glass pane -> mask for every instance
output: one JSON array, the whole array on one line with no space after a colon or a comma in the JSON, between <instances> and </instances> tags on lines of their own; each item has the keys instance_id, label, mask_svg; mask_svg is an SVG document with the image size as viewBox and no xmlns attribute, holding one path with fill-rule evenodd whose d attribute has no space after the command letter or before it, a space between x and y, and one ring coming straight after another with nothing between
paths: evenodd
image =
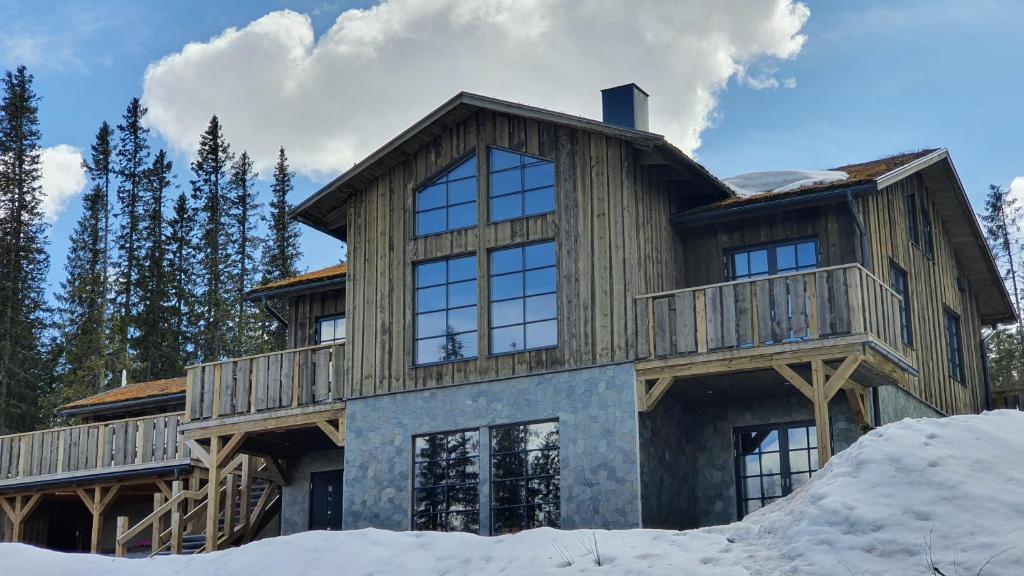
<instances>
[{"instance_id":1,"label":"glass pane","mask_svg":"<svg viewBox=\"0 0 1024 576\"><path fill-rule=\"evenodd\" d=\"M523 303L521 299L516 299L512 300L491 303L491 317L490 321L492 327L508 326L514 324L521 324L523 321Z\"/></svg>"},{"instance_id":2,"label":"glass pane","mask_svg":"<svg viewBox=\"0 0 1024 576\"><path fill-rule=\"evenodd\" d=\"M454 500L461 500L465 505L460 509L476 508L478 504L476 496L477 488L476 483L479 477L479 466L477 457L471 457L452 460L448 462L447 471L448 471L447 480L450 484L470 484L469 486L460 488L460 493L454 493L455 488L449 489L448 497L450 503ZM471 501L465 502L471 496Z\"/></svg>"},{"instance_id":3,"label":"glass pane","mask_svg":"<svg viewBox=\"0 0 1024 576\"><path fill-rule=\"evenodd\" d=\"M494 479L520 478L526 475L526 463L524 453L518 452L507 454L499 454L492 457L492 474ZM516 503L514 502L505 502L508 503Z\"/></svg>"},{"instance_id":4,"label":"glass pane","mask_svg":"<svg viewBox=\"0 0 1024 576\"><path fill-rule=\"evenodd\" d=\"M334 340L334 324L327 320L319 321L319 342L324 343Z\"/></svg>"},{"instance_id":5,"label":"glass pane","mask_svg":"<svg viewBox=\"0 0 1024 576\"><path fill-rule=\"evenodd\" d=\"M436 514L422 513L418 512L414 518L414 530L419 531L435 531L439 529L439 518Z\"/></svg>"},{"instance_id":6,"label":"glass pane","mask_svg":"<svg viewBox=\"0 0 1024 576\"><path fill-rule=\"evenodd\" d=\"M345 338L346 334L346 327L347 323L346 318L342 317L337 319L335 323L335 332L334 339L339 340Z\"/></svg>"},{"instance_id":7,"label":"glass pane","mask_svg":"<svg viewBox=\"0 0 1024 576\"><path fill-rule=\"evenodd\" d=\"M416 310L418 313L444 309L446 305L445 292L445 285L426 288L421 288L416 290Z\"/></svg>"},{"instance_id":8,"label":"glass pane","mask_svg":"<svg viewBox=\"0 0 1024 576\"><path fill-rule=\"evenodd\" d=\"M451 360L476 357L478 348L477 331L472 331L459 334L450 334L446 336L443 350L442 360Z\"/></svg>"},{"instance_id":9,"label":"glass pane","mask_svg":"<svg viewBox=\"0 0 1024 576\"><path fill-rule=\"evenodd\" d=\"M448 267L447 278L449 282L454 282L463 280L476 279L476 258L472 256L467 257L457 258L448 261Z\"/></svg>"},{"instance_id":10,"label":"glass pane","mask_svg":"<svg viewBox=\"0 0 1024 576\"><path fill-rule=\"evenodd\" d=\"M446 330L446 312L444 310L436 312L416 314L416 334L417 338L421 338L444 335Z\"/></svg>"},{"instance_id":11,"label":"glass pane","mask_svg":"<svg viewBox=\"0 0 1024 576\"><path fill-rule=\"evenodd\" d=\"M523 213L522 210L522 195L518 194L510 195L491 199L491 205L490 220L494 222L521 217Z\"/></svg>"},{"instance_id":12,"label":"glass pane","mask_svg":"<svg viewBox=\"0 0 1024 576\"><path fill-rule=\"evenodd\" d=\"M554 292L556 288L556 276L555 267L526 271L526 295L537 294L548 292Z\"/></svg>"},{"instance_id":13,"label":"glass pane","mask_svg":"<svg viewBox=\"0 0 1024 576\"><path fill-rule=\"evenodd\" d=\"M424 512L431 513L444 509L444 488L428 487L428 488L415 489L416 508L418 512Z\"/></svg>"},{"instance_id":14,"label":"glass pane","mask_svg":"<svg viewBox=\"0 0 1024 576\"><path fill-rule=\"evenodd\" d=\"M802 268L809 267L813 267L817 265L817 255L816 242L805 242L798 245L797 252L798 265Z\"/></svg>"},{"instance_id":15,"label":"glass pane","mask_svg":"<svg viewBox=\"0 0 1024 576\"><path fill-rule=\"evenodd\" d=\"M792 428L787 431L788 439L788 446L791 450L795 449L808 448L807 432L807 428L803 427L799 427L797 428Z\"/></svg>"},{"instance_id":16,"label":"glass pane","mask_svg":"<svg viewBox=\"0 0 1024 576\"><path fill-rule=\"evenodd\" d=\"M523 295L523 273L513 273L497 276L492 276L490 290L491 292L490 297L492 301L497 300L520 297Z\"/></svg>"},{"instance_id":17,"label":"glass pane","mask_svg":"<svg viewBox=\"0 0 1024 576\"><path fill-rule=\"evenodd\" d=\"M551 320L552 321L539 322L526 325L526 348L537 348L553 346L557 345L557 321Z\"/></svg>"},{"instance_id":18,"label":"glass pane","mask_svg":"<svg viewBox=\"0 0 1024 576\"><path fill-rule=\"evenodd\" d=\"M780 271L791 270L796 268L796 249L794 245L778 246L776 249L777 269Z\"/></svg>"},{"instance_id":19,"label":"glass pane","mask_svg":"<svg viewBox=\"0 0 1024 576\"><path fill-rule=\"evenodd\" d=\"M491 253L491 275L522 270L523 265L522 249L520 248L498 250Z\"/></svg>"},{"instance_id":20,"label":"glass pane","mask_svg":"<svg viewBox=\"0 0 1024 576\"><path fill-rule=\"evenodd\" d=\"M447 514L447 531L459 532L479 533L479 515L478 511L474 510L473 511L455 512Z\"/></svg>"},{"instance_id":21,"label":"glass pane","mask_svg":"<svg viewBox=\"0 0 1024 576\"><path fill-rule=\"evenodd\" d=\"M445 212L444 208L425 212L418 213L416 217L416 231L417 235L426 235L441 232L445 230Z\"/></svg>"},{"instance_id":22,"label":"glass pane","mask_svg":"<svg viewBox=\"0 0 1024 576\"><path fill-rule=\"evenodd\" d=\"M446 451L445 435L431 435L416 438L414 443L415 457L416 461L429 460L439 460L445 457Z\"/></svg>"},{"instance_id":23,"label":"glass pane","mask_svg":"<svg viewBox=\"0 0 1024 576\"><path fill-rule=\"evenodd\" d=\"M441 361L443 359L445 343L445 337L441 337L416 341L416 363L421 364Z\"/></svg>"},{"instance_id":24,"label":"glass pane","mask_svg":"<svg viewBox=\"0 0 1024 576\"><path fill-rule=\"evenodd\" d=\"M558 475L560 472L560 456L557 448L550 450L540 450L527 453L527 469L530 476L543 476ZM555 441L557 447L557 438Z\"/></svg>"},{"instance_id":25,"label":"glass pane","mask_svg":"<svg viewBox=\"0 0 1024 576\"><path fill-rule=\"evenodd\" d=\"M762 491L764 497L782 497L782 479L781 475L773 475L771 476L762 476Z\"/></svg>"},{"instance_id":26,"label":"glass pane","mask_svg":"<svg viewBox=\"0 0 1024 576\"><path fill-rule=\"evenodd\" d=\"M810 458L810 467L811 471L816 471L819 467L818 456L818 452L816 449L809 452Z\"/></svg>"},{"instance_id":27,"label":"glass pane","mask_svg":"<svg viewBox=\"0 0 1024 576\"><path fill-rule=\"evenodd\" d=\"M557 421L537 423L528 425L528 435L526 449L544 449L557 448L559 444L559 426Z\"/></svg>"},{"instance_id":28,"label":"glass pane","mask_svg":"<svg viewBox=\"0 0 1024 576\"><path fill-rule=\"evenodd\" d=\"M555 211L555 202L554 189L549 187L527 192L525 194L525 215L531 215L549 213Z\"/></svg>"},{"instance_id":29,"label":"glass pane","mask_svg":"<svg viewBox=\"0 0 1024 576\"><path fill-rule=\"evenodd\" d=\"M778 432L775 430L770 430L760 444L760 451L765 452L779 450Z\"/></svg>"},{"instance_id":30,"label":"glass pane","mask_svg":"<svg viewBox=\"0 0 1024 576\"><path fill-rule=\"evenodd\" d=\"M520 155L515 153L509 152L503 150L492 148L490 151L490 164L489 168L492 172L520 165Z\"/></svg>"},{"instance_id":31,"label":"glass pane","mask_svg":"<svg viewBox=\"0 0 1024 576\"><path fill-rule=\"evenodd\" d=\"M744 503L745 507L745 514L749 514L761 508L762 508L762 504L760 500L752 500Z\"/></svg>"},{"instance_id":32,"label":"glass pane","mask_svg":"<svg viewBox=\"0 0 1024 576\"><path fill-rule=\"evenodd\" d=\"M816 426L807 426L808 439L809 447L813 448L817 448L817 435Z\"/></svg>"},{"instance_id":33,"label":"glass pane","mask_svg":"<svg viewBox=\"0 0 1024 576\"><path fill-rule=\"evenodd\" d=\"M517 532L523 528L523 510L519 507L513 508L505 508L497 509L492 512L493 526L493 534L505 534Z\"/></svg>"},{"instance_id":34,"label":"glass pane","mask_svg":"<svg viewBox=\"0 0 1024 576\"><path fill-rule=\"evenodd\" d=\"M768 265L767 250L756 250L749 253L749 272L751 275L762 274L767 274L769 270Z\"/></svg>"},{"instance_id":35,"label":"glass pane","mask_svg":"<svg viewBox=\"0 0 1024 576\"><path fill-rule=\"evenodd\" d=\"M448 230L470 227L476 225L476 204L475 203L463 204L448 208Z\"/></svg>"},{"instance_id":36,"label":"glass pane","mask_svg":"<svg viewBox=\"0 0 1024 576\"><path fill-rule=\"evenodd\" d=\"M447 454L449 458L456 458L479 454L479 433L476 431L464 431L447 435Z\"/></svg>"},{"instance_id":37,"label":"glass pane","mask_svg":"<svg viewBox=\"0 0 1024 576\"><path fill-rule=\"evenodd\" d=\"M507 452L521 450L525 450L527 442L528 431L527 427L518 425L512 426L503 426L492 429L492 453Z\"/></svg>"},{"instance_id":38,"label":"glass pane","mask_svg":"<svg viewBox=\"0 0 1024 576\"><path fill-rule=\"evenodd\" d=\"M528 481L527 488L527 502L535 504L548 503L552 502L558 503L560 499L560 483L558 475L549 477L533 479Z\"/></svg>"},{"instance_id":39,"label":"glass pane","mask_svg":"<svg viewBox=\"0 0 1024 576\"><path fill-rule=\"evenodd\" d=\"M781 469L779 455L778 453L770 453L761 455L761 464L762 474L777 474L781 473Z\"/></svg>"},{"instance_id":40,"label":"glass pane","mask_svg":"<svg viewBox=\"0 0 1024 576\"><path fill-rule=\"evenodd\" d=\"M518 170L510 170L491 174L490 181L490 197L496 197L522 191L521 172Z\"/></svg>"},{"instance_id":41,"label":"glass pane","mask_svg":"<svg viewBox=\"0 0 1024 576\"><path fill-rule=\"evenodd\" d=\"M442 261L420 264L416 265L416 286L421 287L442 284L445 282L446 274L446 263Z\"/></svg>"},{"instance_id":42,"label":"glass pane","mask_svg":"<svg viewBox=\"0 0 1024 576\"><path fill-rule=\"evenodd\" d=\"M525 254L524 259L525 268L536 268L548 266L554 266L556 262L555 246L555 242L544 242L546 243L529 245L523 248Z\"/></svg>"},{"instance_id":43,"label":"glass pane","mask_svg":"<svg viewBox=\"0 0 1024 576\"><path fill-rule=\"evenodd\" d=\"M475 178L467 179L448 183L448 204L457 204L474 201L476 198L477 187Z\"/></svg>"},{"instance_id":44,"label":"glass pane","mask_svg":"<svg viewBox=\"0 0 1024 576\"><path fill-rule=\"evenodd\" d=\"M417 194L417 200L416 211L422 211L440 207L445 205L445 184L436 184L422 189Z\"/></svg>"},{"instance_id":45,"label":"glass pane","mask_svg":"<svg viewBox=\"0 0 1024 576\"><path fill-rule=\"evenodd\" d=\"M530 189L544 187L549 187L554 185L554 164L550 162L545 162L524 169L524 189Z\"/></svg>"},{"instance_id":46,"label":"glass pane","mask_svg":"<svg viewBox=\"0 0 1024 576\"><path fill-rule=\"evenodd\" d=\"M557 308L557 298L556 294L549 294L545 295L528 297L525 301L525 320L529 322L556 318Z\"/></svg>"},{"instance_id":47,"label":"glass pane","mask_svg":"<svg viewBox=\"0 0 1024 576\"><path fill-rule=\"evenodd\" d=\"M810 478L810 472L806 473L793 474L791 477L791 482L792 490L795 490L800 487L806 484Z\"/></svg>"},{"instance_id":48,"label":"glass pane","mask_svg":"<svg viewBox=\"0 0 1024 576\"><path fill-rule=\"evenodd\" d=\"M475 154L470 157L449 171L447 175L448 179L452 180L476 175L476 158Z\"/></svg>"},{"instance_id":49,"label":"glass pane","mask_svg":"<svg viewBox=\"0 0 1024 576\"><path fill-rule=\"evenodd\" d=\"M799 450L789 452L789 466L791 472L803 472L809 470L809 460L808 456L809 452L805 450Z\"/></svg>"},{"instance_id":50,"label":"glass pane","mask_svg":"<svg viewBox=\"0 0 1024 576\"><path fill-rule=\"evenodd\" d=\"M476 284L475 280L460 282L448 285L448 306L453 307L458 307L476 304Z\"/></svg>"},{"instance_id":51,"label":"glass pane","mask_svg":"<svg viewBox=\"0 0 1024 576\"><path fill-rule=\"evenodd\" d=\"M442 484L446 478L444 461L440 460L418 462L415 467L415 485L417 488L434 486Z\"/></svg>"},{"instance_id":52,"label":"glass pane","mask_svg":"<svg viewBox=\"0 0 1024 576\"><path fill-rule=\"evenodd\" d=\"M742 464L741 475L747 476L758 475L760 474L760 460L758 455L748 455L743 457Z\"/></svg>"},{"instance_id":53,"label":"glass pane","mask_svg":"<svg viewBox=\"0 0 1024 576\"><path fill-rule=\"evenodd\" d=\"M735 277L739 278L747 276L749 274L748 261L748 254L744 252L745 253L740 253L734 254L733 259L734 271Z\"/></svg>"},{"instance_id":54,"label":"glass pane","mask_svg":"<svg viewBox=\"0 0 1024 576\"><path fill-rule=\"evenodd\" d=\"M494 329L491 332L491 353L502 353L519 351L524 348L523 330L523 326L513 326L509 327Z\"/></svg>"},{"instance_id":55,"label":"glass pane","mask_svg":"<svg viewBox=\"0 0 1024 576\"><path fill-rule=\"evenodd\" d=\"M476 306L469 306L469 307L450 309L448 312L448 319L447 328L456 333L475 331L477 326L477 313Z\"/></svg>"},{"instance_id":56,"label":"glass pane","mask_svg":"<svg viewBox=\"0 0 1024 576\"><path fill-rule=\"evenodd\" d=\"M760 477L744 478L744 497L749 498L760 498L762 495Z\"/></svg>"}]
</instances>

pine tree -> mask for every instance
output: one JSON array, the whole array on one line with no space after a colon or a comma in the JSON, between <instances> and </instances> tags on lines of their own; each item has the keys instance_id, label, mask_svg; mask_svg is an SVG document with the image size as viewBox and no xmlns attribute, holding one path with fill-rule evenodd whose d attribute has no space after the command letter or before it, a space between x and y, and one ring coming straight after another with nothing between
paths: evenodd
<instances>
[{"instance_id":1,"label":"pine tree","mask_svg":"<svg viewBox=\"0 0 1024 576\"><path fill-rule=\"evenodd\" d=\"M253 170L253 162L244 150L231 167L229 235L232 239L233 251L230 264L235 311L233 321L233 336L228 355L234 357L246 356L263 351L261 332L261 318L254 305L241 297L244 293L255 286L257 275L257 253L260 242L255 230L261 205L254 187L254 181L258 176Z\"/></svg>"},{"instance_id":2,"label":"pine tree","mask_svg":"<svg viewBox=\"0 0 1024 576\"><path fill-rule=\"evenodd\" d=\"M1010 290L1014 300L1014 305L1019 317L1022 310L1020 300L1020 259L1022 252L1020 237L1022 221L1021 209L1016 204L1016 200L1010 196L1009 191L997 185L990 185L985 204L985 212L981 218L990 247L997 260L1005 266L1004 279ZM1018 319L1017 330L1021 345L1024 351L1024 320Z\"/></svg>"},{"instance_id":3,"label":"pine tree","mask_svg":"<svg viewBox=\"0 0 1024 576\"><path fill-rule=\"evenodd\" d=\"M166 270L170 276L170 308L165 322L171 333L171 348L176 356L174 364L183 367L198 360L193 338L195 324L198 320L197 309L198 296L196 291L194 270L196 261L194 241L194 216L185 193L177 195L173 208L173 213L168 223Z\"/></svg>"},{"instance_id":4,"label":"pine tree","mask_svg":"<svg viewBox=\"0 0 1024 576\"><path fill-rule=\"evenodd\" d=\"M118 375L131 370L132 364L130 341L136 326L139 309L140 292L137 287L142 247L141 236L144 188L150 163L149 130L143 123L148 110L142 106L138 98L133 97L122 117L122 123L117 126L118 137L116 151L117 196L119 205L119 228L116 238L118 259L117 268L116 304L112 324L112 343L114 351L114 372Z\"/></svg>"},{"instance_id":5,"label":"pine tree","mask_svg":"<svg viewBox=\"0 0 1024 576\"><path fill-rule=\"evenodd\" d=\"M142 381L178 376L184 368L175 349L176 341L168 321L172 316L172 283L174 278L169 269L166 230L163 212L165 195L171 188L172 163L168 159L165 151L161 149L156 154L147 174L143 195L145 211L141 232L144 249L140 264L137 286L140 293L140 308L137 324L137 331L133 341L137 364L135 380Z\"/></svg>"},{"instance_id":6,"label":"pine tree","mask_svg":"<svg viewBox=\"0 0 1024 576\"><path fill-rule=\"evenodd\" d=\"M195 339L198 358L204 362L224 358L227 350L227 335L234 308L228 274L230 259L230 240L228 236L227 217L229 183L228 176L232 155L217 117L213 116L201 137L196 157L191 166L194 178L191 183L193 199L197 206L198 243L197 250L199 271L198 286L198 314Z\"/></svg>"},{"instance_id":7,"label":"pine tree","mask_svg":"<svg viewBox=\"0 0 1024 576\"><path fill-rule=\"evenodd\" d=\"M268 236L262 253L263 269L260 283L263 284L294 276L300 273L298 263L301 257L299 242L300 233L297 222L289 218L290 205L287 197L292 190L294 173L289 170L285 150L282 146L279 151L271 189L270 213L268 217ZM284 326L263 314L264 327L263 331L271 341L268 345L274 349L283 349L286 344L286 330ZM278 306L283 303L273 303Z\"/></svg>"},{"instance_id":8,"label":"pine tree","mask_svg":"<svg viewBox=\"0 0 1024 576\"><path fill-rule=\"evenodd\" d=\"M83 211L70 238L70 245L65 265L66 279L61 285L61 292L57 297L60 315L60 384L50 401L56 405L97 393L101 390L107 380L106 361L106 326L108 299L107 278L108 255L105 249L109 214L108 201L110 179L111 133L109 125L104 122L97 132L90 161L84 166L93 184L83 197Z\"/></svg>"},{"instance_id":9,"label":"pine tree","mask_svg":"<svg viewBox=\"0 0 1024 576\"><path fill-rule=\"evenodd\" d=\"M29 429L43 420L40 408L41 388L51 377L46 361L48 351L43 343L48 322L44 288L49 264L46 235L47 229L41 209L41 155L37 97L32 86L33 78L23 65L14 72L6 71L2 84L2 99L0 103L0 434Z\"/></svg>"}]
</instances>

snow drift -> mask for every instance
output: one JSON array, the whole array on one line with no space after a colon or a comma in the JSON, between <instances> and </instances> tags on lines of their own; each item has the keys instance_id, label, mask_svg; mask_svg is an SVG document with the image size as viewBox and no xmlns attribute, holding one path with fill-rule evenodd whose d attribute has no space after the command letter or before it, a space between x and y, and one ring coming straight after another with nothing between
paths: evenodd
<instances>
[{"instance_id":1,"label":"snow drift","mask_svg":"<svg viewBox=\"0 0 1024 576\"><path fill-rule=\"evenodd\" d=\"M828 184L844 181L849 177L846 172L833 170L819 171L797 170L781 170L779 171L753 172L724 179L723 182L733 190L738 196L746 197L764 193L781 193L809 186Z\"/></svg>"},{"instance_id":2,"label":"snow drift","mask_svg":"<svg viewBox=\"0 0 1024 576\"><path fill-rule=\"evenodd\" d=\"M0 544L0 575L124 576L221 575L432 575L529 574L533 576L596 573L609 575L652 574L728 576L759 575L934 575L926 564L929 553L942 574L953 574L998 576L1024 573L1024 499L1020 492L1024 473L1024 412L998 411L976 416L960 416L937 420L906 420L874 430L834 458L807 485L790 496L732 525L682 532L650 530L573 532L541 529L503 537L486 538L463 534L405 533L365 530L336 533L318 532L264 540L239 548L202 556L131 560L55 553L22 545Z\"/></svg>"}]
</instances>

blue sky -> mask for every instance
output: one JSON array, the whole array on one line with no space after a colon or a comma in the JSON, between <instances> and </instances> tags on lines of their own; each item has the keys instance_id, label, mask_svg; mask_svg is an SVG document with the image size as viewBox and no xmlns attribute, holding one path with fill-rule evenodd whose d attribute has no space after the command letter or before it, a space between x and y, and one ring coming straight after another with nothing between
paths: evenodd
<instances>
[{"instance_id":1,"label":"blue sky","mask_svg":"<svg viewBox=\"0 0 1024 576\"><path fill-rule=\"evenodd\" d=\"M682 117L692 109L708 118L693 131L701 140L693 155L722 178L747 171L789 168L824 168L924 147L948 147L976 209L989 183L1007 184L1024 173L1019 136L1022 126L1024 39L1017 26L1024 18L1024 3L983 0L969 3L937 0L897 2L805 2L811 14L797 29L806 38L797 50L776 30L776 46L749 60L748 79L732 74L718 86L709 72L680 66L678 82L651 92L654 115L678 133L697 121ZM243 28L271 12L286 8L307 16L318 44L344 10L372 5L365 2L194 2L134 4L104 1L94 2L10 3L0 0L0 65L8 69L23 61L36 76L45 146L70 145L86 151L101 120L116 122L130 97L143 94L146 67L192 42L206 43L229 27ZM318 136L304 133L284 144L294 151L291 159L309 166L297 180L293 202L304 199L337 172L458 90L475 89L478 78L450 76L401 96L411 100L382 103L404 112L391 123L369 124L373 131L344 154L318 160ZM595 88L630 80L621 70L637 70L639 59L610 65L606 76L599 65L584 70L588 80L577 95L579 113L594 115L600 99ZM51 288L63 277L66 238L80 212L80 197L75 196L52 224ZM538 75L512 73L515 89L493 81L491 95L517 100L557 92ZM314 268L338 261L341 253L338 243L313 230L304 230L305 267ZM163 125L168 136L154 135L154 147L170 146L178 168L178 186L188 186L187 158L180 136L184 120ZM313 109L341 120L367 115L359 99L342 104ZM684 93L689 85L707 88L714 96L710 104L692 105ZM202 99L173 118L193 118L234 111L206 110ZM245 142L232 139L234 149L277 146L277 142L257 142L259 131L248 130ZM233 118L234 126L260 127L261 108ZM779 87L757 88L750 77L779 79ZM663 67L645 83L643 72L635 79L646 87L662 83ZM168 92L166 98L186 99L198 89L191 85L185 93ZM389 46L378 47L374 56L386 64ZM253 84L238 100L261 93L260 84ZM556 101L552 107L577 111L572 101ZM430 15L417 15L422 26L437 25ZM383 69L381 78L410 73ZM795 52L784 60L771 56L774 52ZM287 101L302 109L302 94ZM737 50L758 51L736 40ZM582 31L573 41L590 42ZM459 48L473 50L471 37ZM274 135L288 141L287 130ZM374 75L360 80L372 86Z\"/></svg>"}]
</instances>

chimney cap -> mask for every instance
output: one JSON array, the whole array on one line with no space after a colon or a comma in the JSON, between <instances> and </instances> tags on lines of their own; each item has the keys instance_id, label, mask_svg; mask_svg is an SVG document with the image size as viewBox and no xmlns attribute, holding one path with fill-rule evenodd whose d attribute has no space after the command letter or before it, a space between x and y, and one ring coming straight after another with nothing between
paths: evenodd
<instances>
[{"instance_id":1,"label":"chimney cap","mask_svg":"<svg viewBox=\"0 0 1024 576\"><path fill-rule=\"evenodd\" d=\"M640 86L633 82L628 83L599 90L603 93L611 91L615 91L624 88L628 87L632 87L642 93L646 96L650 97L650 94L640 87Z\"/></svg>"}]
</instances>

